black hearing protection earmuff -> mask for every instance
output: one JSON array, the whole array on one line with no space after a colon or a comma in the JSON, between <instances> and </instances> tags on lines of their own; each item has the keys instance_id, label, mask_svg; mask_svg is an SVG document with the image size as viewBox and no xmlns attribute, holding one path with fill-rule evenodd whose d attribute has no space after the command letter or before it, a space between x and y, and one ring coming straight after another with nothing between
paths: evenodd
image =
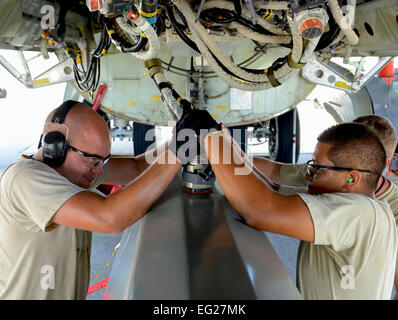
<instances>
[{"instance_id":1,"label":"black hearing protection earmuff","mask_svg":"<svg viewBox=\"0 0 398 320\"><path fill-rule=\"evenodd\" d=\"M67 151L67 143L66 138L61 132L57 131L51 131L41 136L38 148L42 147L42 154L43 162L52 167L56 167L62 165L65 160ZM58 107L55 112L51 120L51 123L57 123L62 124L64 121L68 112L69 112L72 107L80 102L72 100L67 100Z\"/></svg>"}]
</instances>

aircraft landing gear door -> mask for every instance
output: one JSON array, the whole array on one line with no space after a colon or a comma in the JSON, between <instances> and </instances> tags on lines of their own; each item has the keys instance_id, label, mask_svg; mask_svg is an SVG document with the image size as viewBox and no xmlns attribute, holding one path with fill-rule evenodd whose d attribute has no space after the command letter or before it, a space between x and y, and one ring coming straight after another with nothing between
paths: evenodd
<instances>
[{"instance_id":1,"label":"aircraft landing gear door","mask_svg":"<svg viewBox=\"0 0 398 320\"><path fill-rule=\"evenodd\" d=\"M269 155L270 159L275 161L287 163L296 163L300 153L300 123L297 108L295 108L279 116L274 118L269 121ZM293 154L295 155L293 159Z\"/></svg>"}]
</instances>

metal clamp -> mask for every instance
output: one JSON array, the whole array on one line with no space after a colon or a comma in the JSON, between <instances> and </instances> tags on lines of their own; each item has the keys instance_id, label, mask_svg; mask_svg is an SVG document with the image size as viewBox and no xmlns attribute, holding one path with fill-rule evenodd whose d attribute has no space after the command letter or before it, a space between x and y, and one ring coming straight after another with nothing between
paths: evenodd
<instances>
[{"instance_id":1,"label":"metal clamp","mask_svg":"<svg viewBox=\"0 0 398 320\"><path fill-rule=\"evenodd\" d=\"M338 65L331 65L319 61L314 58L308 61L306 65L302 70L302 77L308 81L315 84L322 85L345 91L350 93L354 93L360 90L389 62L390 62L393 57L384 57L368 72L363 76L359 78L356 77L347 69Z\"/></svg>"}]
</instances>

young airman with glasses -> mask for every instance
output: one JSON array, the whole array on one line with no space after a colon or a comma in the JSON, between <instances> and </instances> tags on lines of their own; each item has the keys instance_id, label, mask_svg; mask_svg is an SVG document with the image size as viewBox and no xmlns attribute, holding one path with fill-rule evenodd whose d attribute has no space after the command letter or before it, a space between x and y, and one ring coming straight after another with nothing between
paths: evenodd
<instances>
[{"instance_id":1,"label":"young airman with glasses","mask_svg":"<svg viewBox=\"0 0 398 320\"><path fill-rule=\"evenodd\" d=\"M309 184L309 180L314 178L317 171L327 170L327 168L322 169L322 166L316 165L312 159L305 164L287 164L276 162L263 158L254 158L254 164L258 170L272 179L272 181L280 185L280 192L290 194L298 192L306 192ZM380 139L386 151L387 159L385 173L390 163L396 147L397 143L396 131L392 123L387 118L377 115L368 115L356 118L352 122L366 125L373 130ZM398 225L398 187L387 178L383 174L379 180L375 192L376 199L387 201L394 214L397 225ZM394 282L396 290L396 294L394 299L398 299L398 263L396 267ZM306 174L310 178L306 180Z\"/></svg>"},{"instance_id":2,"label":"young airman with glasses","mask_svg":"<svg viewBox=\"0 0 398 320\"><path fill-rule=\"evenodd\" d=\"M386 153L382 144L376 134L367 126L355 123L345 123L331 127L320 134L311 161L303 165L304 169L303 175L308 182L308 193L286 195L276 192L262 176L261 166L258 171L243 153L235 151L235 155L239 160L232 163L226 163L222 160L226 150L234 150L227 129L208 136L204 140L207 154L220 186L231 204L247 224L257 229L285 235L301 240L298 254L297 273L297 285L304 299L389 299L393 284L397 246L397 236L395 220L392 211L386 202L376 200L374 195L380 178L386 164ZM248 175L235 175L236 170L243 163L251 169ZM275 180L270 174L267 178Z\"/></svg>"}]
</instances>

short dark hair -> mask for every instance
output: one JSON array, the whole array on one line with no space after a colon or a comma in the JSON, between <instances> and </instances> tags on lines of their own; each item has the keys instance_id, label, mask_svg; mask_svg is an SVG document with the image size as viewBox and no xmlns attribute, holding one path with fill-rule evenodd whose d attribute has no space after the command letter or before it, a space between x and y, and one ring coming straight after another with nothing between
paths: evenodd
<instances>
[{"instance_id":1,"label":"short dark hair","mask_svg":"<svg viewBox=\"0 0 398 320\"><path fill-rule=\"evenodd\" d=\"M376 115L368 115L366 116L362 116L352 120L352 122L359 123L366 125L373 129L383 144L386 151L387 157L392 157L395 151L397 144L396 132L395 128L389 119L382 116Z\"/></svg>"},{"instance_id":2,"label":"short dark hair","mask_svg":"<svg viewBox=\"0 0 398 320\"><path fill-rule=\"evenodd\" d=\"M317 139L320 142L331 145L327 157L332 161L335 166L348 167L358 169L369 170L373 173L367 173L363 174L364 180L369 190L375 191L379 179L386 165L386 152L382 143L376 133L370 128L365 125L357 123L342 123L333 126L327 129L320 134Z\"/></svg>"}]
</instances>

